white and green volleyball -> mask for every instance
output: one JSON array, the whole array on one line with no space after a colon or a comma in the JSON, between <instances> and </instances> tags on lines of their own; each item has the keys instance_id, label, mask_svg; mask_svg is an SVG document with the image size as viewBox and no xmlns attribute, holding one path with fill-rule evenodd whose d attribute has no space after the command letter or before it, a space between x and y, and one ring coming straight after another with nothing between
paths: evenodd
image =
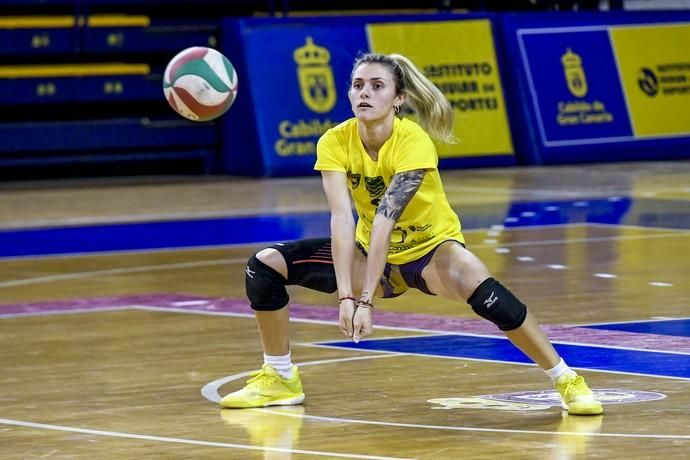
<instances>
[{"instance_id":1,"label":"white and green volleyball","mask_svg":"<svg viewBox=\"0 0 690 460\"><path fill-rule=\"evenodd\" d=\"M237 93L237 76L234 68L228 59L215 49L204 47L191 47L180 52L169 62L164 72L163 87L166 100L175 111L186 118L195 121L208 121L218 118L228 110L234 101Z\"/></svg>"}]
</instances>

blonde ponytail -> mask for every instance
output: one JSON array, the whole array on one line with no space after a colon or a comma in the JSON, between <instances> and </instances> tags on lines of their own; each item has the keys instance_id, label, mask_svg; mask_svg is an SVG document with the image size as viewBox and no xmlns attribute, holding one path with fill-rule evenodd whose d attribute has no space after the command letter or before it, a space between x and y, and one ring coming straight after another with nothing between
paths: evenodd
<instances>
[{"instance_id":1,"label":"blonde ponytail","mask_svg":"<svg viewBox=\"0 0 690 460\"><path fill-rule=\"evenodd\" d=\"M406 57L398 54L391 54L390 58L395 61L402 71L403 88L407 95L406 103L417 115L419 123L433 138L446 143L453 143L457 142L453 134L454 124L454 111L443 93Z\"/></svg>"},{"instance_id":2,"label":"blonde ponytail","mask_svg":"<svg viewBox=\"0 0 690 460\"><path fill-rule=\"evenodd\" d=\"M458 142L453 134L454 124L454 112L450 104L442 92L406 57L398 54L387 55L370 53L363 55L357 59L353 68L353 73L362 63L375 63L386 65L392 73L399 93L404 92L407 96L400 113L410 112L415 113L419 123L432 138L445 143L453 143Z\"/></svg>"}]
</instances>

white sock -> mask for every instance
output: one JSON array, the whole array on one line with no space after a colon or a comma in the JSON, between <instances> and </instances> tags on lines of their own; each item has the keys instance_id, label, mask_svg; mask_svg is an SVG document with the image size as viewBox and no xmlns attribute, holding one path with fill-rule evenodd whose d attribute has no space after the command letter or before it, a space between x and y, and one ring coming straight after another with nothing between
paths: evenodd
<instances>
[{"instance_id":1,"label":"white sock","mask_svg":"<svg viewBox=\"0 0 690 460\"><path fill-rule=\"evenodd\" d=\"M563 375L567 373L577 374L564 362L565 361L561 358L558 364L552 368L544 371L548 375L552 382L554 382Z\"/></svg>"},{"instance_id":2,"label":"white sock","mask_svg":"<svg viewBox=\"0 0 690 460\"><path fill-rule=\"evenodd\" d=\"M293 365L291 359L291 352L288 352L288 354L283 356L271 356L264 354L264 363L272 367L284 378L289 379L292 377L293 373L292 369Z\"/></svg>"}]
</instances>

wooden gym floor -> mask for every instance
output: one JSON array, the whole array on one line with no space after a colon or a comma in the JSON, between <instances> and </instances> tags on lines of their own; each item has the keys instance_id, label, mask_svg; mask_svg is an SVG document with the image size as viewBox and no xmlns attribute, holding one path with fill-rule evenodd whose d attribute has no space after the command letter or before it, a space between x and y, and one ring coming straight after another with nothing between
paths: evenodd
<instances>
[{"instance_id":1,"label":"wooden gym floor","mask_svg":"<svg viewBox=\"0 0 690 460\"><path fill-rule=\"evenodd\" d=\"M378 302L375 336L356 347L343 339L335 324L337 313L333 296L291 288L293 357L301 367L307 398L303 406L260 410L220 411L219 396L237 388L262 361L256 327L243 295L243 261L266 242L328 234L328 215L319 179L167 178L0 184L0 450L2 459L461 459L690 458L690 161L527 168L511 168L443 171L449 198L461 216L470 248L530 307L570 365L581 370L606 406L602 417L570 417L562 413L547 377L520 354L489 324L476 318L467 306L411 292L397 299Z\"/></svg>"}]
</instances>

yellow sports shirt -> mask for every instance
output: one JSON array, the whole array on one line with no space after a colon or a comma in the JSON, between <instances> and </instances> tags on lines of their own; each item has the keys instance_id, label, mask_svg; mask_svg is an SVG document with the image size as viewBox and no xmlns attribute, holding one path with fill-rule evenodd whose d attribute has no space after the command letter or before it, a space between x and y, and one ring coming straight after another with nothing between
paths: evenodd
<instances>
[{"instance_id":1,"label":"yellow sports shirt","mask_svg":"<svg viewBox=\"0 0 690 460\"><path fill-rule=\"evenodd\" d=\"M358 133L358 119L352 118L326 131L317 144L317 159L314 169L320 171L339 171L347 174L356 210L359 217L356 230L356 239L368 251L373 220L380 201L395 174L412 170L423 169L427 171L420 187L403 212L392 231L388 254L388 262L400 265L419 258L445 240L454 239L464 243L459 218L448 203L437 167L438 157L435 146L426 132L416 122L396 117L392 134L379 151L378 161L374 161L365 150Z\"/></svg>"}]
</instances>

